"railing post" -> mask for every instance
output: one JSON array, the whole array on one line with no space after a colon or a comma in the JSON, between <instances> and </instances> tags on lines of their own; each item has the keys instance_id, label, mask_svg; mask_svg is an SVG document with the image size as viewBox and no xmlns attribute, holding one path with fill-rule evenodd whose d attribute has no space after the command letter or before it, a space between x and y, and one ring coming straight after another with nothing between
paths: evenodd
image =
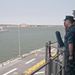
<instances>
[{"instance_id":1,"label":"railing post","mask_svg":"<svg viewBox=\"0 0 75 75\"><path fill-rule=\"evenodd\" d=\"M61 52L59 48L59 44L57 42L58 51L57 49L57 54L59 54ZM58 65L58 62L57 64L57 73L60 69L60 65ZM57 62L59 61L59 58L60 54L57 58ZM58 74L61 75L61 73Z\"/></svg>"},{"instance_id":2,"label":"railing post","mask_svg":"<svg viewBox=\"0 0 75 75\"><path fill-rule=\"evenodd\" d=\"M51 58L47 58L47 60L49 63L47 66L47 75L51 75L51 62L52 62Z\"/></svg>"},{"instance_id":3,"label":"railing post","mask_svg":"<svg viewBox=\"0 0 75 75\"><path fill-rule=\"evenodd\" d=\"M62 70L62 75L65 75L65 52L63 52L63 59L62 64L64 68ZM62 49L65 50L65 48Z\"/></svg>"},{"instance_id":4,"label":"railing post","mask_svg":"<svg viewBox=\"0 0 75 75\"><path fill-rule=\"evenodd\" d=\"M55 75L57 72L57 63L53 62L52 66L53 64L53 70L52 68L53 71L53 75Z\"/></svg>"},{"instance_id":5,"label":"railing post","mask_svg":"<svg viewBox=\"0 0 75 75\"><path fill-rule=\"evenodd\" d=\"M57 75L56 74L59 69L58 63L55 63L53 60L53 70L52 68L53 72L53 75ZM57 54L59 54L59 48L57 51ZM58 62L59 58L57 57L56 61ZM57 43L57 47L60 47L58 45Z\"/></svg>"},{"instance_id":6,"label":"railing post","mask_svg":"<svg viewBox=\"0 0 75 75\"><path fill-rule=\"evenodd\" d=\"M45 54L45 62L47 63L48 51L48 43L46 43L45 49L46 47ZM47 65L45 68L45 75L47 75Z\"/></svg>"},{"instance_id":7,"label":"railing post","mask_svg":"<svg viewBox=\"0 0 75 75\"><path fill-rule=\"evenodd\" d=\"M49 41L49 59L51 56L51 41Z\"/></svg>"},{"instance_id":8,"label":"railing post","mask_svg":"<svg viewBox=\"0 0 75 75\"><path fill-rule=\"evenodd\" d=\"M47 66L45 68L45 75L51 75L51 45L50 47L51 43L49 40L49 45L47 42L46 45L46 53L45 57L46 63L49 62Z\"/></svg>"},{"instance_id":9,"label":"railing post","mask_svg":"<svg viewBox=\"0 0 75 75\"><path fill-rule=\"evenodd\" d=\"M47 62L49 62L49 64L47 66L47 75L51 75L51 67L52 63L51 56L51 41L49 41L48 52L49 56L47 58Z\"/></svg>"}]
</instances>

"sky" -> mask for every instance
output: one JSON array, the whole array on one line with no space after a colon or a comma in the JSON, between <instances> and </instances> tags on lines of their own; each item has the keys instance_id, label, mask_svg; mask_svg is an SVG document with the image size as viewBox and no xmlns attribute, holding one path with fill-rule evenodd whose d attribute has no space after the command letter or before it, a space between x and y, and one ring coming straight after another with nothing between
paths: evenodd
<instances>
[{"instance_id":1,"label":"sky","mask_svg":"<svg viewBox=\"0 0 75 75\"><path fill-rule=\"evenodd\" d=\"M49 25L63 25L63 19L64 19L66 15L72 15L73 11L75 8L75 0L0 0L0 24L11 24L9 23L14 24L20 24L24 23L29 24L40 24L44 25L42 24Z\"/></svg>"}]
</instances>

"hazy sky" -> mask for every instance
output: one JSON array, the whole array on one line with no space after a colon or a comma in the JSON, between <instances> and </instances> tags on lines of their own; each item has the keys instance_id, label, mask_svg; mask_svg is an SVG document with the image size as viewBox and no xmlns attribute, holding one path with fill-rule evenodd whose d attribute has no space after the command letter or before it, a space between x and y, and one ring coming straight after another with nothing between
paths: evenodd
<instances>
[{"instance_id":1,"label":"hazy sky","mask_svg":"<svg viewBox=\"0 0 75 75\"><path fill-rule=\"evenodd\" d=\"M30 24L43 24L58 25L63 24L63 20L65 17L65 15L72 15L72 10L74 10L75 8L75 0L0 0L0 24L3 23L15 23L19 24L23 23Z\"/></svg>"}]
</instances>

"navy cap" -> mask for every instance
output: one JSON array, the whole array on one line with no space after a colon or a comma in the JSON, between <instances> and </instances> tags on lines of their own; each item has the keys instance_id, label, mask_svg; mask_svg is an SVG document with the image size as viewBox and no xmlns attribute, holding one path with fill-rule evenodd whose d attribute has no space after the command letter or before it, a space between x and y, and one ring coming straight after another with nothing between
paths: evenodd
<instances>
[{"instance_id":1,"label":"navy cap","mask_svg":"<svg viewBox=\"0 0 75 75\"><path fill-rule=\"evenodd\" d=\"M73 22L75 21L73 16L66 16L66 19L65 17L64 21L69 20Z\"/></svg>"}]
</instances>

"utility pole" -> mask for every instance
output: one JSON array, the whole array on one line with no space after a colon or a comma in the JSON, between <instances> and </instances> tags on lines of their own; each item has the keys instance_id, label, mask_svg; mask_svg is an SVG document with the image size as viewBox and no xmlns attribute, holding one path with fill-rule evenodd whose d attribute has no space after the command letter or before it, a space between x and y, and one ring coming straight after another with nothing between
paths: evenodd
<instances>
[{"instance_id":1,"label":"utility pole","mask_svg":"<svg viewBox=\"0 0 75 75\"><path fill-rule=\"evenodd\" d=\"M17 56L21 56L21 52L20 45L20 26L18 24L18 37L19 49L19 55Z\"/></svg>"}]
</instances>

